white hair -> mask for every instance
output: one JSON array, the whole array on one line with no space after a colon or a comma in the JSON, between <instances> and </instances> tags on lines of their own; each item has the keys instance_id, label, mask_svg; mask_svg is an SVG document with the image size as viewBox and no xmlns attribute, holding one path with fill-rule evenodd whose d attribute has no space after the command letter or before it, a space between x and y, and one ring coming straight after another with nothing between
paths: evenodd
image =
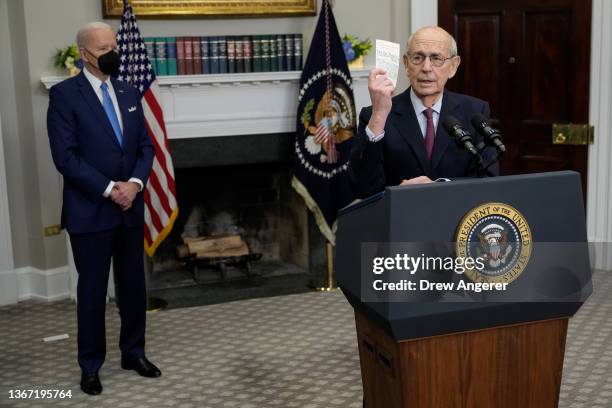
<instances>
[{"instance_id":1,"label":"white hair","mask_svg":"<svg viewBox=\"0 0 612 408\"><path fill-rule=\"evenodd\" d=\"M106 23L97 21L95 22L90 22L82 26L78 31L76 37L77 47L80 49L85 47L88 38L89 32L100 29L106 29L114 31L112 27Z\"/></svg>"},{"instance_id":2,"label":"white hair","mask_svg":"<svg viewBox=\"0 0 612 408\"><path fill-rule=\"evenodd\" d=\"M442 29L449 37L450 39L451 45L450 49L451 57L455 57L458 53L456 40L454 38L451 34ZM410 46L415 35L417 33L423 29L426 28L439 28L441 29L440 27L423 27L410 35L407 41L406 48L407 53L410 53Z\"/></svg>"}]
</instances>

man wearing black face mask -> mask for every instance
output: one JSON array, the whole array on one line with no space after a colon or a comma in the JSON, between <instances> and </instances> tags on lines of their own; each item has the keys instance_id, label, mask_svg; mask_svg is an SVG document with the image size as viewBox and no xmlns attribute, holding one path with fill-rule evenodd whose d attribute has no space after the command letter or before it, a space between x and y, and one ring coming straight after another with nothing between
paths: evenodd
<instances>
[{"instance_id":1,"label":"man wearing black face mask","mask_svg":"<svg viewBox=\"0 0 612 408\"><path fill-rule=\"evenodd\" d=\"M162 372L145 357L145 316L146 300L143 261L144 223L144 201L142 191L152 166L154 151L146 129L139 93L135 88L109 77L118 71L119 63L115 34L109 25L102 23L89 23L79 30L76 40L85 66L82 73L51 87L47 119L48 133L53 160L64 180L62 226L69 232L76 269L79 275L77 290L78 360L82 372L81 389L88 394L95 395L103 392L98 373L106 355L105 326L106 296L110 264L113 259L121 326L119 343L122 355L121 365L124 369L135 370L143 377L159 377Z\"/></svg>"}]
</instances>

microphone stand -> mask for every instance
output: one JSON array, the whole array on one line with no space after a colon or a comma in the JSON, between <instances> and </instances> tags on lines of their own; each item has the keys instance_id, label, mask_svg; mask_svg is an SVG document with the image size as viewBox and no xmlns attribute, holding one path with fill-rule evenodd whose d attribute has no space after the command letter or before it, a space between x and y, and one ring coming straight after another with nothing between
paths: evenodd
<instances>
[{"instance_id":1,"label":"microphone stand","mask_svg":"<svg viewBox=\"0 0 612 408\"><path fill-rule=\"evenodd\" d=\"M484 142L480 142L476 147L478 152L478 174L480 178L489 177L495 177L488 169L493 165L500 162L501 157L503 156L503 152L497 149L497 153L493 159L492 159L485 167L483 163L482 154L487 146Z\"/></svg>"},{"instance_id":2,"label":"microphone stand","mask_svg":"<svg viewBox=\"0 0 612 408\"><path fill-rule=\"evenodd\" d=\"M473 155L473 156L476 161L477 167L477 172L478 178L484 178L487 171L488 166L484 168L484 162L481 153L480 149L477 149L477 154Z\"/></svg>"}]
</instances>

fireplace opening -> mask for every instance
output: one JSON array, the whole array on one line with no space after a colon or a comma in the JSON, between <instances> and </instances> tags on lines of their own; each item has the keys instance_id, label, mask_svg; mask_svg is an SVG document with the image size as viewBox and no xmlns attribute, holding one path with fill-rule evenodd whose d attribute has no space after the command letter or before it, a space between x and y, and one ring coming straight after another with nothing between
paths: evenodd
<instances>
[{"instance_id":1,"label":"fireplace opening","mask_svg":"<svg viewBox=\"0 0 612 408\"><path fill-rule=\"evenodd\" d=\"M159 248L152 262L148 285L150 294L168 301L170 307L206 304L256 297L311 291L314 284L310 270L309 215L303 200L291 187L291 165L286 160L268 163L245 163L234 165L179 167L175 169L179 214L172 231Z\"/></svg>"}]
</instances>

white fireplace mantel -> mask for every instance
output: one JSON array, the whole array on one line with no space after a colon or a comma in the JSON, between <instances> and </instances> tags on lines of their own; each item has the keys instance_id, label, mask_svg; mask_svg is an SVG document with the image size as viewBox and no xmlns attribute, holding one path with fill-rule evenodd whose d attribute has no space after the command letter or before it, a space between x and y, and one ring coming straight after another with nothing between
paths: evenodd
<instances>
[{"instance_id":1,"label":"white fireplace mantel","mask_svg":"<svg viewBox=\"0 0 612 408\"><path fill-rule=\"evenodd\" d=\"M287 72L270 72L215 75L165 76L158 77L164 116L169 139L177 139L256 134L271 134L291 132L295 131L300 70ZM367 83L368 69L351 70L356 109L358 114L362 107L370 105ZM66 77L44 77L40 79L47 89Z\"/></svg>"}]
</instances>

